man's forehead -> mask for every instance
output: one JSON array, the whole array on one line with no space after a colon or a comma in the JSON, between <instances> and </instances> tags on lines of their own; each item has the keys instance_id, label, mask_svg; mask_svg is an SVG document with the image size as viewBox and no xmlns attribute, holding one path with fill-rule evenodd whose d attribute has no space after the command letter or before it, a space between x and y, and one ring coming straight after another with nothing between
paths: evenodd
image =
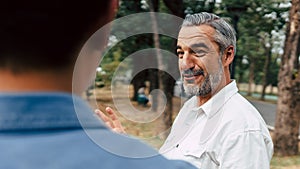
<instances>
[{"instance_id":1,"label":"man's forehead","mask_svg":"<svg viewBox=\"0 0 300 169\"><path fill-rule=\"evenodd\" d=\"M214 28L208 25L201 25L197 26L184 26L180 29L178 37L178 39L187 39L197 37L213 37L213 36L215 32Z\"/></svg>"},{"instance_id":2,"label":"man's forehead","mask_svg":"<svg viewBox=\"0 0 300 169\"><path fill-rule=\"evenodd\" d=\"M193 50L202 49L207 50L218 49L218 45L216 43L214 39L215 29L208 25L202 25L198 26L183 26L180 31L179 33L177 45L177 49L189 48Z\"/></svg>"},{"instance_id":3,"label":"man's forehead","mask_svg":"<svg viewBox=\"0 0 300 169\"><path fill-rule=\"evenodd\" d=\"M214 42L213 38L215 31L211 26L205 25L201 25L199 26L183 26L180 31L178 37L178 45L182 45L191 46L194 44L202 43L207 44Z\"/></svg>"}]
</instances>

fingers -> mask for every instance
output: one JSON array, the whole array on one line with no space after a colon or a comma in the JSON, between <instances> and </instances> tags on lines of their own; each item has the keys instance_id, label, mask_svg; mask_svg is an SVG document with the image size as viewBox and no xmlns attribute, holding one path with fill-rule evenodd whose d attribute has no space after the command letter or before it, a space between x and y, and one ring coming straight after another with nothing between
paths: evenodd
<instances>
[{"instance_id":1,"label":"fingers","mask_svg":"<svg viewBox=\"0 0 300 169\"><path fill-rule=\"evenodd\" d=\"M103 112L98 109L95 110L96 115L102 119L109 128L113 129L114 128L113 124L108 116L106 116Z\"/></svg>"},{"instance_id":2,"label":"fingers","mask_svg":"<svg viewBox=\"0 0 300 169\"><path fill-rule=\"evenodd\" d=\"M119 127L122 126L118 118L118 117L114 111L109 107L108 108L107 106L106 111L110 117L110 118L112 121L115 127Z\"/></svg>"},{"instance_id":3,"label":"fingers","mask_svg":"<svg viewBox=\"0 0 300 169\"><path fill-rule=\"evenodd\" d=\"M109 107L108 108L107 106L106 111L110 117L112 121L117 120L118 120L118 118L113 110Z\"/></svg>"},{"instance_id":4,"label":"fingers","mask_svg":"<svg viewBox=\"0 0 300 169\"><path fill-rule=\"evenodd\" d=\"M114 131L116 131L118 133L126 133L119 119L118 118L118 117L114 111L109 107L108 108L107 106L106 111L110 117L112 121L114 127Z\"/></svg>"},{"instance_id":5,"label":"fingers","mask_svg":"<svg viewBox=\"0 0 300 169\"><path fill-rule=\"evenodd\" d=\"M98 109L95 110L96 115L102 119L106 124L106 125L114 131L118 133L126 133L121 123L118 118L118 117L114 111L109 107L107 107L106 109L106 113L109 115L104 114L103 112Z\"/></svg>"}]
</instances>

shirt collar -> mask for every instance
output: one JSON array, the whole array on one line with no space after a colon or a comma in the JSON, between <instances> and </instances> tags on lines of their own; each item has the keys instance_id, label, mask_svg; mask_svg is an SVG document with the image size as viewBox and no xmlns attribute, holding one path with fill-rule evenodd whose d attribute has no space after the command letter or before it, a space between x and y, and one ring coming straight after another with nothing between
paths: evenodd
<instances>
[{"instance_id":1,"label":"shirt collar","mask_svg":"<svg viewBox=\"0 0 300 169\"><path fill-rule=\"evenodd\" d=\"M47 129L70 128L75 128L90 127L94 128L103 127L103 124L93 116L93 112L86 103L85 101L78 97L67 93L53 92L46 92L42 93L0 93L0 131L7 130L14 130Z\"/></svg>"},{"instance_id":2,"label":"shirt collar","mask_svg":"<svg viewBox=\"0 0 300 169\"><path fill-rule=\"evenodd\" d=\"M238 89L236 85L236 81L234 80L233 79L230 83L223 88L217 93L210 98L207 102L202 105L198 107L196 106L197 104L197 99L194 99L195 103L194 102L195 108L194 106L193 111L196 111L200 113L205 113L205 115L209 118L210 118L216 114L220 109L232 96L238 92Z\"/></svg>"}]
</instances>

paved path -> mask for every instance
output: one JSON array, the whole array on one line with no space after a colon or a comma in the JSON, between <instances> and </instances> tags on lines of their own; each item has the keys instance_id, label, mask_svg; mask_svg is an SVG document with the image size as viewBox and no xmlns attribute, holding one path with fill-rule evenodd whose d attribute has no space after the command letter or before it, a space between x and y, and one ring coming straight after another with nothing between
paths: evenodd
<instances>
[{"instance_id":1,"label":"paved path","mask_svg":"<svg viewBox=\"0 0 300 169\"><path fill-rule=\"evenodd\" d=\"M277 105L276 104L268 103L260 101L250 101L260 112L266 123L267 124L269 129L274 130L276 115L276 109ZM300 138L300 126L299 128L299 140Z\"/></svg>"},{"instance_id":2,"label":"paved path","mask_svg":"<svg viewBox=\"0 0 300 169\"><path fill-rule=\"evenodd\" d=\"M274 128L275 124L276 112L276 106L277 106L276 104L268 103L260 101L250 101L259 111L267 124L268 126L269 124L269 126Z\"/></svg>"}]
</instances>

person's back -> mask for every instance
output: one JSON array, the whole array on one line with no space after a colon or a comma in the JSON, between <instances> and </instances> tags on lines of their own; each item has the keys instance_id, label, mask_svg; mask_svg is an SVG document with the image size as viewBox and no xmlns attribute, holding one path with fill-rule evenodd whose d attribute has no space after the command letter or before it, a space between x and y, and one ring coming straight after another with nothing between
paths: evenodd
<instances>
[{"instance_id":1,"label":"person's back","mask_svg":"<svg viewBox=\"0 0 300 169\"><path fill-rule=\"evenodd\" d=\"M168 161L153 149L134 139L111 132L97 119L93 116L93 112L85 102L78 97L72 94L73 69L80 49L86 40L99 28L113 19L117 1L110 1L88 0L83 2L79 1L48 0L42 1L35 0L23 1L12 0L1 3L0 9L0 116L0 169L19 169L24 168L28 169L43 168L53 169L58 168L103 168L107 169L132 168L195 168L189 164L179 161ZM108 29L99 42L99 48L103 48L107 40ZM84 88L75 86L77 94L83 92ZM90 79L82 79L83 83ZM91 59L86 56L86 60Z\"/></svg>"},{"instance_id":2,"label":"person's back","mask_svg":"<svg viewBox=\"0 0 300 169\"><path fill-rule=\"evenodd\" d=\"M96 120L88 116L93 114L87 105L78 98L68 94L56 93L31 94L28 93L24 94L0 94L0 112L1 116L0 135L0 168L19 168L17 169L26 168L30 169L39 168L51 169L60 168L98 168L113 169L126 168L130 169L135 168L182 168L190 166L179 162L171 162L158 155L156 151L136 140L115 134L110 131ZM75 113L74 105L87 116L85 116L87 124L83 130L78 120ZM87 134L95 133L90 139Z\"/></svg>"}]
</instances>

